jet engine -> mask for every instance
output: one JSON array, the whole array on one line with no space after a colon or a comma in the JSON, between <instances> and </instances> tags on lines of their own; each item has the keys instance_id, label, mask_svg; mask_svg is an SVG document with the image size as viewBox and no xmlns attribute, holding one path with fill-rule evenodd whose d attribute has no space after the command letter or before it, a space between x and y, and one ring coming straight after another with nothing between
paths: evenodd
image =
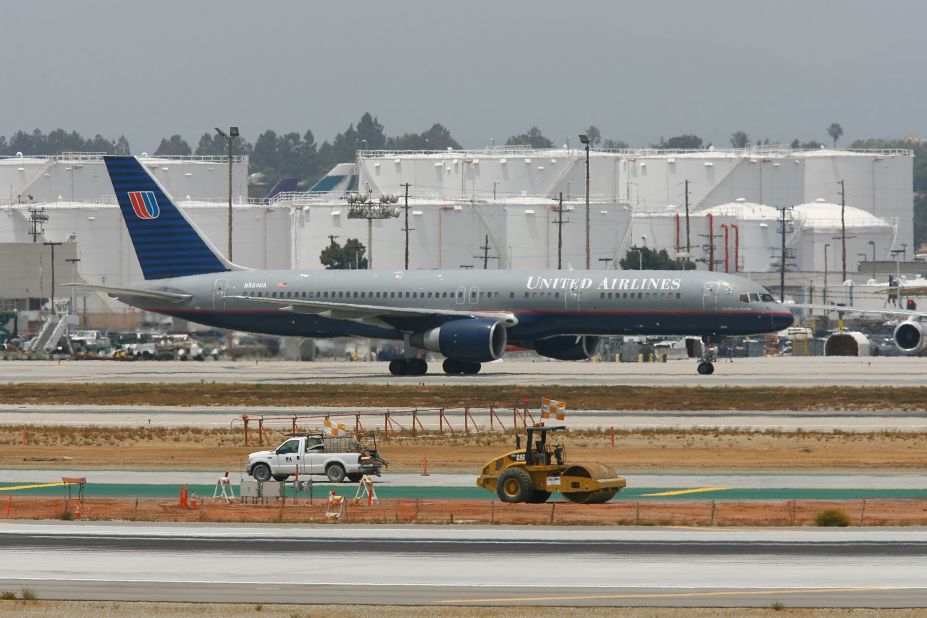
<instances>
[{"instance_id":1,"label":"jet engine","mask_svg":"<svg viewBox=\"0 0 927 618\"><path fill-rule=\"evenodd\" d=\"M600 341L599 337L585 335L587 336L558 336L534 341L534 350L542 356L559 360L587 360L596 354Z\"/></svg>"},{"instance_id":2,"label":"jet engine","mask_svg":"<svg viewBox=\"0 0 927 618\"><path fill-rule=\"evenodd\" d=\"M480 363L493 361L503 357L507 340L507 330L502 323L488 319L460 319L447 322L440 326L411 336L410 343L415 347L440 353L449 358L461 361Z\"/></svg>"},{"instance_id":3,"label":"jet engine","mask_svg":"<svg viewBox=\"0 0 927 618\"><path fill-rule=\"evenodd\" d=\"M924 354L927 341L925 325L920 322L912 320L908 320L898 325L894 330L893 339L896 346L899 350L905 354L913 356Z\"/></svg>"}]
</instances>

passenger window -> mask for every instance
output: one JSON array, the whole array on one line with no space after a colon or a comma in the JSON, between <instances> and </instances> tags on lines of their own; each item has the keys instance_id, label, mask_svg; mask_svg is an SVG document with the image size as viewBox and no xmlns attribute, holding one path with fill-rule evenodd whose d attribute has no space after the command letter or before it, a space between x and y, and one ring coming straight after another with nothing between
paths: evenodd
<instances>
[{"instance_id":1,"label":"passenger window","mask_svg":"<svg viewBox=\"0 0 927 618\"><path fill-rule=\"evenodd\" d=\"M555 297L558 298L559 298L559 292L555 292Z\"/></svg>"},{"instance_id":2,"label":"passenger window","mask_svg":"<svg viewBox=\"0 0 927 618\"><path fill-rule=\"evenodd\" d=\"M376 294L375 292L376 298L380 298L381 297L381 293L380 292L376 292Z\"/></svg>"},{"instance_id":3,"label":"passenger window","mask_svg":"<svg viewBox=\"0 0 927 618\"><path fill-rule=\"evenodd\" d=\"M676 292L678 293L676 293L676 298L679 299L681 299L681 293Z\"/></svg>"},{"instance_id":4,"label":"passenger window","mask_svg":"<svg viewBox=\"0 0 927 618\"><path fill-rule=\"evenodd\" d=\"M529 297L529 292L526 291L524 294L524 297L527 298Z\"/></svg>"},{"instance_id":5,"label":"passenger window","mask_svg":"<svg viewBox=\"0 0 927 618\"><path fill-rule=\"evenodd\" d=\"M514 298L515 294L514 292L510 292L510 298Z\"/></svg>"},{"instance_id":6,"label":"passenger window","mask_svg":"<svg viewBox=\"0 0 927 618\"><path fill-rule=\"evenodd\" d=\"M431 298L432 296L432 292L429 291L427 294L427 298Z\"/></svg>"},{"instance_id":7,"label":"passenger window","mask_svg":"<svg viewBox=\"0 0 927 618\"><path fill-rule=\"evenodd\" d=\"M638 295L638 299L642 299L643 297L643 293L640 293L639 291Z\"/></svg>"}]
</instances>

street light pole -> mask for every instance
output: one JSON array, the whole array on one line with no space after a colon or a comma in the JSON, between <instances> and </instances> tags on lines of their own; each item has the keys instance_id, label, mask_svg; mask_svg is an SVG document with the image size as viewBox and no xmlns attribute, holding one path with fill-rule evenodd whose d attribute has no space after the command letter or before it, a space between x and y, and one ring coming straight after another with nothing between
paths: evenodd
<instances>
[{"instance_id":1,"label":"street light pole","mask_svg":"<svg viewBox=\"0 0 927 618\"><path fill-rule=\"evenodd\" d=\"M43 242L43 245L51 247L51 282L50 305L50 311L54 314L55 276L55 261L54 257L55 251L55 247L64 243L60 242Z\"/></svg>"},{"instance_id":2,"label":"street light pole","mask_svg":"<svg viewBox=\"0 0 927 618\"><path fill-rule=\"evenodd\" d=\"M824 244L824 280L823 303L826 304L827 302L828 273L828 252L831 244Z\"/></svg>"},{"instance_id":3,"label":"street light pole","mask_svg":"<svg viewBox=\"0 0 927 618\"><path fill-rule=\"evenodd\" d=\"M870 240L868 243L872 249L872 276L874 280L876 276L876 245L875 241Z\"/></svg>"},{"instance_id":4,"label":"street light pole","mask_svg":"<svg viewBox=\"0 0 927 618\"><path fill-rule=\"evenodd\" d=\"M232 126L227 133L218 127L215 128L216 132L222 137L226 139L228 152L227 156L228 160L228 253L227 257L230 262L233 258L233 225L232 202L232 193L233 189L232 182L233 165L232 158L232 139L239 136L239 131L238 127Z\"/></svg>"},{"instance_id":5,"label":"street light pole","mask_svg":"<svg viewBox=\"0 0 927 618\"><path fill-rule=\"evenodd\" d=\"M586 271L590 269L590 170L590 147L589 138L586 133L579 133L579 140L585 145L585 265Z\"/></svg>"}]
</instances>

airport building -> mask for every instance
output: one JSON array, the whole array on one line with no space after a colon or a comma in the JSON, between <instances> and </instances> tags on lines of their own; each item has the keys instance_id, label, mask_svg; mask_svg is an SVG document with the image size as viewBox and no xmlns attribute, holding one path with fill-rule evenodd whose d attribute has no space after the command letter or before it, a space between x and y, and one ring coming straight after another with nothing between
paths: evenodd
<instances>
[{"instance_id":1,"label":"airport building","mask_svg":"<svg viewBox=\"0 0 927 618\"><path fill-rule=\"evenodd\" d=\"M912 217L913 154L907 150L854 151L761 148L740 150L664 151L645 149L589 152L589 211L592 269L616 268L618 260L640 245L665 250L672 256L688 253L698 266L776 280L781 250L782 208L785 214L787 265L791 281L801 272L813 277L829 268L834 286L841 267L841 210L847 233L848 273L856 274L863 265L913 258ZM374 268L403 268L407 228L410 268L583 268L585 263L586 151L574 148L538 149L506 146L475 150L428 152L360 151L356 162L338 165L308 193L283 193L268 201L247 199L248 158L233 158L234 262L256 268L320 268L319 254L330 243L356 238L369 248ZM70 298L71 291L60 284L74 281L119 286L142 278L101 158L99 154L67 153L58 157L0 157L0 252L4 265L0 281L0 304L26 309L51 296L51 270L55 270L56 298ZM223 157L143 157L142 162L221 251L227 251L228 161ZM74 300L89 312L123 312L126 308L96 293ZM57 242L53 269L50 244ZM846 208L841 209L841 180Z\"/></svg>"}]
</instances>

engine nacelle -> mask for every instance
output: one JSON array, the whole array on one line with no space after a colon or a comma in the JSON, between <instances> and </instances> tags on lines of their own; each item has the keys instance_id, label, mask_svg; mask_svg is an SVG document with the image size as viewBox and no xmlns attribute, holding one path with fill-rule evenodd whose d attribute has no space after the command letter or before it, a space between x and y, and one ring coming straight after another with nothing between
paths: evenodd
<instances>
[{"instance_id":1,"label":"engine nacelle","mask_svg":"<svg viewBox=\"0 0 927 618\"><path fill-rule=\"evenodd\" d=\"M893 334L893 339L896 346L902 353L913 356L925 353L925 347L927 347L927 330L923 324L917 321L907 320L896 327Z\"/></svg>"},{"instance_id":2,"label":"engine nacelle","mask_svg":"<svg viewBox=\"0 0 927 618\"><path fill-rule=\"evenodd\" d=\"M596 354L600 343L599 336L558 336L534 341L534 348L537 353L542 356L559 360L587 360Z\"/></svg>"},{"instance_id":3,"label":"engine nacelle","mask_svg":"<svg viewBox=\"0 0 927 618\"><path fill-rule=\"evenodd\" d=\"M411 335L410 342L413 346L423 349L440 353L449 358L462 361L479 363L497 360L503 356L507 342L507 331L504 325L497 321L486 319L460 319L447 322L436 328Z\"/></svg>"}]
</instances>

